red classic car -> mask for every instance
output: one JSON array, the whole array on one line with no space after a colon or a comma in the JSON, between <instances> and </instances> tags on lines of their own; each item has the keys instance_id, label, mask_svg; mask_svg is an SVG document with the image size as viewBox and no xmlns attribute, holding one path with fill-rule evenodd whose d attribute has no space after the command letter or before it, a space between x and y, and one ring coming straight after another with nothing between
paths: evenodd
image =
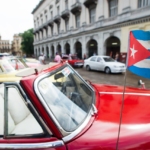
<instances>
[{"instance_id":1,"label":"red classic car","mask_svg":"<svg viewBox=\"0 0 150 150\"><path fill-rule=\"evenodd\" d=\"M31 68L27 71L23 71L17 74L21 79L17 81L7 82L3 82L0 87L0 149L16 149L55 150L135 150L146 150L150 149L150 90L128 87L94 84L86 81L71 67L65 63L58 64L54 63L50 63L46 68L38 67L38 69Z\"/></svg>"},{"instance_id":2,"label":"red classic car","mask_svg":"<svg viewBox=\"0 0 150 150\"><path fill-rule=\"evenodd\" d=\"M84 60L79 59L78 57L74 55L69 55L71 56L67 55L62 55L62 59L64 62L68 62L72 67L83 67L84 63Z\"/></svg>"}]
</instances>

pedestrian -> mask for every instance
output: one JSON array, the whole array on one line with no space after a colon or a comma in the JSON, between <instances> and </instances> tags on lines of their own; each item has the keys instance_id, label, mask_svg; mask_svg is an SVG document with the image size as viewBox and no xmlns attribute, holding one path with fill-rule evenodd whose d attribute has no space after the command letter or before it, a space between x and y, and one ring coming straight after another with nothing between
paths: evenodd
<instances>
[{"instance_id":1,"label":"pedestrian","mask_svg":"<svg viewBox=\"0 0 150 150\"><path fill-rule=\"evenodd\" d=\"M71 54L69 54L69 60L72 60Z\"/></svg>"},{"instance_id":2,"label":"pedestrian","mask_svg":"<svg viewBox=\"0 0 150 150\"><path fill-rule=\"evenodd\" d=\"M84 52L84 57L83 55L84 61L87 57L85 53Z\"/></svg>"},{"instance_id":3,"label":"pedestrian","mask_svg":"<svg viewBox=\"0 0 150 150\"><path fill-rule=\"evenodd\" d=\"M26 58L26 54L24 52L23 58L25 59Z\"/></svg>"},{"instance_id":4,"label":"pedestrian","mask_svg":"<svg viewBox=\"0 0 150 150\"><path fill-rule=\"evenodd\" d=\"M62 61L61 57L58 53L57 51L56 54L54 61L58 63L60 63Z\"/></svg>"},{"instance_id":5,"label":"pedestrian","mask_svg":"<svg viewBox=\"0 0 150 150\"><path fill-rule=\"evenodd\" d=\"M93 56L96 56L96 52L94 50Z\"/></svg>"},{"instance_id":6,"label":"pedestrian","mask_svg":"<svg viewBox=\"0 0 150 150\"><path fill-rule=\"evenodd\" d=\"M119 61L119 55L120 54L116 53L115 58L116 61Z\"/></svg>"},{"instance_id":7,"label":"pedestrian","mask_svg":"<svg viewBox=\"0 0 150 150\"><path fill-rule=\"evenodd\" d=\"M111 50L110 55L111 59L113 54Z\"/></svg>"},{"instance_id":8,"label":"pedestrian","mask_svg":"<svg viewBox=\"0 0 150 150\"><path fill-rule=\"evenodd\" d=\"M43 64L47 64L45 62L45 58L43 53L42 52L39 56L39 60L40 64L45 65Z\"/></svg>"}]
</instances>

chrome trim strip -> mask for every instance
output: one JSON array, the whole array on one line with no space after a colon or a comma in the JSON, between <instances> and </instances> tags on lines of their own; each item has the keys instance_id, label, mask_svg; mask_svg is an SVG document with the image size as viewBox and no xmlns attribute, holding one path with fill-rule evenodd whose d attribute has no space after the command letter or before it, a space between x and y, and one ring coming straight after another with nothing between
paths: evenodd
<instances>
[{"instance_id":1,"label":"chrome trim strip","mask_svg":"<svg viewBox=\"0 0 150 150\"><path fill-rule=\"evenodd\" d=\"M139 95L144 96L150 96L150 94L142 93L126 93L126 92L123 94L128 95L136 95L141 96ZM101 94L111 94L120 95L124 93L122 92L98 92Z\"/></svg>"},{"instance_id":2,"label":"chrome trim strip","mask_svg":"<svg viewBox=\"0 0 150 150\"><path fill-rule=\"evenodd\" d=\"M36 93L40 100L40 101L48 113L50 117L52 117L53 120L57 126L61 131L65 131L63 129L59 124L59 123L53 114L50 110L50 109L41 95L38 89L38 84L40 80L48 76L49 75L51 74L49 73L44 75L43 75L36 79L34 85L34 89Z\"/></svg>"},{"instance_id":3,"label":"chrome trim strip","mask_svg":"<svg viewBox=\"0 0 150 150\"><path fill-rule=\"evenodd\" d=\"M70 141L72 139L83 130L88 123L90 121L92 112L91 113L92 109L89 114L85 120L84 123L81 124L81 126L69 135L63 138L63 141L66 142Z\"/></svg>"},{"instance_id":4,"label":"chrome trim strip","mask_svg":"<svg viewBox=\"0 0 150 150\"><path fill-rule=\"evenodd\" d=\"M59 141L52 142L40 143L33 143L35 144L31 143L27 143L23 144L22 143L16 144L0 144L0 149L39 149L43 148L43 149L47 148L51 148L60 147L64 145L63 141L59 140Z\"/></svg>"}]
</instances>

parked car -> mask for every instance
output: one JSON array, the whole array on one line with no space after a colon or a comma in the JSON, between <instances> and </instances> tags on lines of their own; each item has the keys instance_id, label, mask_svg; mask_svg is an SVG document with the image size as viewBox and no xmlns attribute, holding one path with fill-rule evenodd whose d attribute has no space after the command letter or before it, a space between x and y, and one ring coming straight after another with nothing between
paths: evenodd
<instances>
[{"instance_id":1,"label":"parked car","mask_svg":"<svg viewBox=\"0 0 150 150\"><path fill-rule=\"evenodd\" d=\"M84 61L84 68L87 68L85 69L89 71L92 70L96 70L103 71L108 74L111 73L121 73L125 72L126 68L125 64L120 62L118 62L109 56L101 56L97 55L99 56L92 56L89 58L85 60Z\"/></svg>"},{"instance_id":2,"label":"parked car","mask_svg":"<svg viewBox=\"0 0 150 150\"><path fill-rule=\"evenodd\" d=\"M24 69L30 67L34 67L32 68L37 67L42 65L38 62L40 61L35 60L37 59L25 58L27 59L20 57L10 56L12 57L4 57L0 59L7 59L13 67L14 68L17 70Z\"/></svg>"},{"instance_id":3,"label":"parked car","mask_svg":"<svg viewBox=\"0 0 150 150\"><path fill-rule=\"evenodd\" d=\"M0 59L0 83L6 81L15 81L19 79L20 79L20 77L16 77L15 75L17 72L7 59Z\"/></svg>"},{"instance_id":4,"label":"parked car","mask_svg":"<svg viewBox=\"0 0 150 150\"><path fill-rule=\"evenodd\" d=\"M71 56L67 55L64 55L63 53L62 58L62 59L64 62L68 62L72 67L83 67L84 63L84 60L80 59L75 55L69 55Z\"/></svg>"},{"instance_id":5,"label":"parked car","mask_svg":"<svg viewBox=\"0 0 150 150\"><path fill-rule=\"evenodd\" d=\"M24 62L23 58L12 56L8 57L4 57L1 59L5 60L9 61L9 62L15 70L17 70L24 69L30 67Z\"/></svg>"},{"instance_id":6,"label":"parked car","mask_svg":"<svg viewBox=\"0 0 150 150\"><path fill-rule=\"evenodd\" d=\"M30 67L37 67L42 65L40 63L37 59L33 58L23 58L23 61Z\"/></svg>"},{"instance_id":7,"label":"parked car","mask_svg":"<svg viewBox=\"0 0 150 150\"><path fill-rule=\"evenodd\" d=\"M0 149L13 149L58 150L75 150L79 149L94 150L101 150L105 149L110 150L129 150L150 149L150 107L149 103L150 97L150 90L137 88L127 87L125 89L121 86L95 84L84 80L70 65L63 63L58 64L50 63L47 68L29 68L29 71L23 70L15 76L21 77L15 82L3 82L0 86Z\"/></svg>"},{"instance_id":8,"label":"parked car","mask_svg":"<svg viewBox=\"0 0 150 150\"><path fill-rule=\"evenodd\" d=\"M10 56L12 55L8 53L0 53L0 58Z\"/></svg>"}]
</instances>

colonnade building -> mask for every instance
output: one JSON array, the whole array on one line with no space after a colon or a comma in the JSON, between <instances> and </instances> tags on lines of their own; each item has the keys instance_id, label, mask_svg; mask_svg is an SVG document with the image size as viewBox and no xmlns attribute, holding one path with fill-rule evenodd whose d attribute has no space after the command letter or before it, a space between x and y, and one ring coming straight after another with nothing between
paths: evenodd
<instances>
[{"instance_id":1,"label":"colonnade building","mask_svg":"<svg viewBox=\"0 0 150 150\"><path fill-rule=\"evenodd\" d=\"M121 55L126 55L128 47L128 36L130 31L135 29L150 30L150 0L41 0L32 12L33 16L34 26L34 53L37 57L42 51L47 57L52 58L54 57L56 52L68 54L72 54L77 53L79 58L83 58L84 53L89 57L95 53L98 55L108 55L112 54L113 58L117 52Z\"/></svg>"}]
</instances>

